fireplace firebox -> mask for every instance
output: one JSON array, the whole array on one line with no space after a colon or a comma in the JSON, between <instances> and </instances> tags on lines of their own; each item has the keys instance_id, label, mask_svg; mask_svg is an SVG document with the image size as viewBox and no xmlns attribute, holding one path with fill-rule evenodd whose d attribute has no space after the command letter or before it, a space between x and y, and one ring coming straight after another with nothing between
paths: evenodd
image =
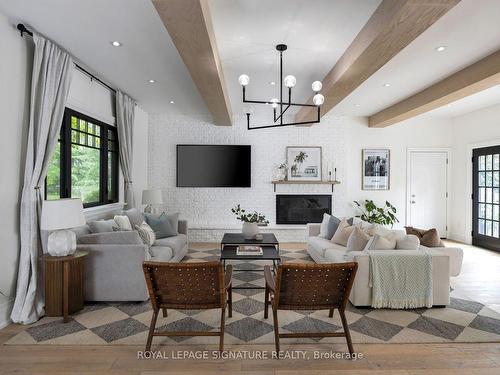
<instances>
[{"instance_id":1,"label":"fireplace firebox","mask_svg":"<svg viewBox=\"0 0 500 375\"><path fill-rule=\"evenodd\" d=\"M331 214L332 208L332 195L276 195L276 224L296 224L321 223L324 213Z\"/></svg>"}]
</instances>

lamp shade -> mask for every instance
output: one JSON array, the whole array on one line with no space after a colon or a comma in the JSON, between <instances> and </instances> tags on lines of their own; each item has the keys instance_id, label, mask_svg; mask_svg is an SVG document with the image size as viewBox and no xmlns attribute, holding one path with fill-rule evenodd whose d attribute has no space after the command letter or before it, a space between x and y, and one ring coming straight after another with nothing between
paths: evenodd
<instances>
[{"instance_id":1,"label":"lamp shade","mask_svg":"<svg viewBox=\"0 0 500 375\"><path fill-rule=\"evenodd\" d=\"M43 202L41 220L41 230L59 230L77 227L85 224L85 220L82 201L79 199L70 199L48 200Z\"/></svg>"},{"instance_id":2,"label":"lamp shade","mask_svg":"<svg viewBox=\"0 0 500 375\"><path fill-rule=\"evenodd\" d=\"M151 204L162 204L163 202L162 197L162 193L160 189L150 189L148 190L143 190L142 197L142 204L148 205Z\"/></svg>"}]
</instances>

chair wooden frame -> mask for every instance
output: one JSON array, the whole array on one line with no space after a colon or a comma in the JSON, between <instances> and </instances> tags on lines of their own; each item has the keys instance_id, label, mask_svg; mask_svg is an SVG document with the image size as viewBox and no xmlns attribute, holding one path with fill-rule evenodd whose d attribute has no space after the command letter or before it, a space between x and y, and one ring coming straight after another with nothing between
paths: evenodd
<instances>
[{"instance_id":1,"label":"chair wooden frame","mask_svg":"<svg viewBox=\"0 0 500 375\"><path fill-rule=\"evenodd\" d=\"M342 337L346 338L349 353L353 356L354 350L345 314L345 310L358 266L356 262L348 263L326 264L311 264L288 263L279 266L275 278L269 266L265 266L264 273L266 285L265 296L264 318L267 319L269 304L272 308L276 351L280 351L280 338ZM344 332L312 332L290 333L279 333L278 310L329 310L329 317L333 317L333 313L336 308L339 312ZM325 289L329 287L328 282L332 283L335 279L335 285L341 288ZM293 293L287 293L286 288L292 289Z\"/></svg>"},{"instance_id":2,"label":"chair wooden frame","mask_svg":"<svg viewBox=\"0 0 500 375\"><path fill-rule=\"evenodd\" d=\"M219 350L223 351L226 306L228 309L228 317L232 317L232 265L227 265L225 273L222 263L218 262L178 263L155 262L143 262L143 270L153 310L145 351L150 351L153 337L158 336L219 336ZM221 309L221 319L220 330L215 332L207 331L159 332L155 331L159 310L163 311L165 317L169 308L178 310L201 309Z\"/></svg>"}]
</instances>

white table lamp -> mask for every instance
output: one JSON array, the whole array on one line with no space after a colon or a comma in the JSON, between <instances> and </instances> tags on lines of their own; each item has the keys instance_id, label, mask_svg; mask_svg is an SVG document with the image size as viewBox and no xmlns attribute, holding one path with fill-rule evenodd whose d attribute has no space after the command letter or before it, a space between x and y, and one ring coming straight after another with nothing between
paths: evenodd
<instances>
[{"instance_id":1,"label":"white table lamp","mask_svg":"<svg viewBox=\"0 0 500 375\"><path fill-rule=\"evenodd\" d=\"M74 232L66 229L77 227L85 224L85 219L83 211L83 205L81 199L62 199L58 200L49 200L43 202L41 220L41 230L53 231L48 238L48 251L51 256L64 256L73 254L76 250L76 236Z\"/></svg>"},{"instance_id":2,"label":"white table lamp","mask_svg":"<svg viewBox=\"0 0 500 375\"><path fill-rule=\"evenodd\" d=\"M148 190L143 190L142 197L142 204L147 205L144 210L144 212L148 213L152 213L153 211L153 205L163 204L162 193L160 189L146 189Z\"/></svg>"}]
</instances>

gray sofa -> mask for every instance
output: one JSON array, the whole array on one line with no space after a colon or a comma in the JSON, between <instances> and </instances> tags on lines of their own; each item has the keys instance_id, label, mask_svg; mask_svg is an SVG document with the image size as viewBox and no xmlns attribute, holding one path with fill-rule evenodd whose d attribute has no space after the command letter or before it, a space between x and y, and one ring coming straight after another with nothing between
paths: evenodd
<instances>
[{"instance_id":1,"label":"gray sofa","mask_svg":"<svg viewBox=\"0 0 500 375\"><path fill-rule=\"evenodd\" d=\"M91 234L88 225L75 229L77 240L77 249L88 251L90 256L85 257L84 292L85 301L145 301L149 298L143 274L142 265L144 261L178 262L182 260L187 253L188 247L188 226L186 220L179 220L178 227L178 235L157 240L150 249L144 244L136 231L131 231L96 233Z\"/></svg>"}]
</instances>

